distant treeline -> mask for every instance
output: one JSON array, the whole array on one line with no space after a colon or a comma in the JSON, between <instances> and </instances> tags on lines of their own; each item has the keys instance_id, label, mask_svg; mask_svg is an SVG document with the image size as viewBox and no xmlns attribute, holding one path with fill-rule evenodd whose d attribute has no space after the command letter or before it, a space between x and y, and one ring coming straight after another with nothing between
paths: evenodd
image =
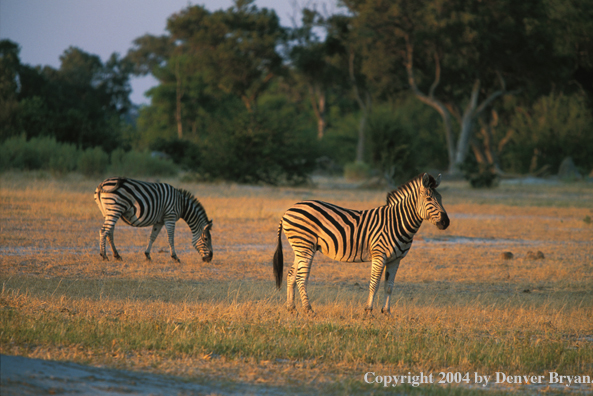
<instances>
[{"instance_id":1,"label":"distant treeline","mask_svg":"<svg viewBox=\"0 0 593 396\"><path fill-rule=\"evenodd\" d=\"M114 159L154 151L167 153L177 168L194 172L203 178L272 183L302 181L315 170L338 173L345 168L378 173L396 182L428 169L441 169L456 173L473 168L492 173L555 174L563 158L571 156L583 174L593 170L593 104L593 45L592 0L465 1L343 0L345 8L332 15L306 8L297 27L282 27L274 11L256 7L251 0L237 0L230 9L211 12L196 4L167 17L167 35L138 37L124 58L114 53L104 64L99 57L70 46L61 57L60 69L21 64L18 43L0 40L0 143L3 153L15 146L24 153L43 142L77 153L77 160L34 160L14 154L2 160L2 169L48 167L61 171L80 169L85 157L104 155L110 167ZM148 92L152 104L138 108L130 102L130 76L152 74L160 83Z\"/></svg>"}]
</instances>

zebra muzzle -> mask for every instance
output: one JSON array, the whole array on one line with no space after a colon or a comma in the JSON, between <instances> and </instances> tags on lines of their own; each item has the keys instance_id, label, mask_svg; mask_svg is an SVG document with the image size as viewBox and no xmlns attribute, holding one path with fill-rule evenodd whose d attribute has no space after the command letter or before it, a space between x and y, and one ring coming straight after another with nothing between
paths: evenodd
<instances>
[{"instance_id":1,"label":"zebra muzzle","mask_svg":"<svg viewBox=\"0 0 593 396\"><path fill-rule=\"evenodd\" d=\"M440 220L436 222L436 225L439 230L444 230L449 227L450 221L447 214L446 213L442 213L440 217Z\"/></svg>"},{"instance_id":2,"label":"zebra muzzle","mask_svg":"<svg viewBox=\"0 0 593 396\"><path fill-rule=\"evenodd\" d=\"M211 261L213 257L213 253L211 252L207 255L202 257L203 261L205 262L209 262Z\"/></svg>"}]
</instances>

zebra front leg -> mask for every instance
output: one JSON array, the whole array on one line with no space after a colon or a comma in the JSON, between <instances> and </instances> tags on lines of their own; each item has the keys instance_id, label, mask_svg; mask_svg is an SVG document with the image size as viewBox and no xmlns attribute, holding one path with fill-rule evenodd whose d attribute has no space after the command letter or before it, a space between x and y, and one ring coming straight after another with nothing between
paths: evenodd
<instances>
[{"instance_id":1,"label":"zebra front leg","mask_svg":"<svg viewBox=\"0 0 593 396\"><path fill-rule=\"evenodd\" d=\"M390 315L390 299L394 285L394 281L401 259L398 259L393 261L386 264L385 273L385 288L386 298L384 307L381 310L381 312L387 315Z\"/></svg>"},{"instance_id":2,"label":"zebra front leg","mask_svg":"<svg viewBox=\"0 0 593 396\"><path fill-rule=\"evenodd\" d=\"M381 276L383 272L385 265L384 258L383 257L379 258L373 258L372 263L370 284L369 287L369 295L365 309L365 316L370 315L373 309L374 301L380 282Z\"/></svg>"},{"instance_id":3,"label":"zebra front leg","mask_svg":"<svg viewBox=\"0 0 593 396\"><path fill-rule=\"evenodd\" d=\"M295 295L296 275L298 262L295 256L295 261L288 271L287 278L287 307L288 311L292 312L296 309L295 300Z\"/></svg>"},{"instance_id":4,"label":"zebra front leg","mask_svg":"<svg viewBox=\"0 0 593 396\"><path fill-rule=\"evenodd\" d=\"M175 262L179 263L180 261L176 254L174 244L175 221L167 220L166 219L164 224L168 235L168 239L170 248L171 257Z\"/></svg>"},{"instance_id":5,"label":"zebra front leg","mask_svg":"<svg viewBox=\"0 0 593 396\"><path fill-rule=\"evenodd\" d=\"M153 244L161 230L164 224L165 223L158 223L154 225L153 226L150 236L147 248L145 252L146 259L151 262L151 259L150 252Z\"/></svg>"}]
</instances>

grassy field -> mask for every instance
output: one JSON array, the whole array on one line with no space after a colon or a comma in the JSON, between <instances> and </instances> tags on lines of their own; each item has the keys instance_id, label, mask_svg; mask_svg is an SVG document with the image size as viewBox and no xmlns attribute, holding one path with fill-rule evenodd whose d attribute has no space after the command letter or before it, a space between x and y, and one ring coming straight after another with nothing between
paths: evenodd
<instances>
[{"instance_id":1,"label":"grassy field","mask_svg":"<svg viewBox=\"0 0 593 396\"><path fill-rule=\"evenodd\" d=\"M206 265L190 246L191 232L184 222L177 223L176 244L180 265L170 260L166 238L161 234L154 245L151 264L143 260L149 229L136 229L119 222L115 232L116 245L124 260L103 262L99 255L98 237L103 217L93 201L93 190L101 180L87 180L73 174L59 179L32 174L8 173L0 176L0 353L175 375L198 381L225 381L295 388L304 386L327 393L394 393L395 389L365 383L364 374L373 371L376 376L433 373L436 383L440 372L491 375L501 371L509 375L593 375L593 193L593 185L581 183L561 185L504 185L492 190L470 190L465 183L444 181L439 189L452 224L445 232L424 223L397 275L390 318L380 314L377 306L372 317L363 318L371 264L337 263L317 254L311 274L309 293L316 317L288 313L285 308L286 290L276 291L271 266L279 219L287 208L300 199L320 199L359 210L385 204L385 191L358 190L322 180L316 187L298 188L253 187L230 184L185 184L173 179L167 182L195 193L214 222L213 236L214 260ZM505 392L591 392L593 386L551 386L544 384L488 387ZM398 392L430 394L472 394L481 391L462 382L462 386L399 386ZM292 253L285 239L285 261L292 262ZM531 260L529 252L542 251L544 259ZM502 252L513 252L513 260L502 260ZM377 301L385 301L382 284Z\"/></svg>"}]
</instances>

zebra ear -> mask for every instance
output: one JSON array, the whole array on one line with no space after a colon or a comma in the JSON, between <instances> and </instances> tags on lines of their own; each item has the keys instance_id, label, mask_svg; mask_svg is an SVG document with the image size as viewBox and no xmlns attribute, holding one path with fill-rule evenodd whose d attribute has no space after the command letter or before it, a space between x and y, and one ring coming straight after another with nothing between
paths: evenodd
<instances>
[{"instance_id":1,"label":"zebra ear","mask_svg":"<svg viewBox=\"0 0 593 396\"><path fill-rule=\"evenodd\" d=\"M439 174L436 179L435 182L435 187L434 185L435 190L440 184L441 182L441 174Z\"/></svg>"},{"instance_id":2,"label":"zebra ear","mask_svg":"<svg viewBox=\"0 0 593 396\"><path fill-rule=\"evenodd\" d=\"M204 231L209 230L212 228L213 222L211 219L204 228L203 232Z\"/></svg>"},{"instance_id":3,"label":"zebra ear","mask_svg":"<svg viewBox=\"0 0 593 396\"><path fill-rule=\"evenodd\" d=\"M422 179L422 183L423 187L428 188L430 187L430 175L428 173L424 173Z\"/></svg>"}]
</instances>

